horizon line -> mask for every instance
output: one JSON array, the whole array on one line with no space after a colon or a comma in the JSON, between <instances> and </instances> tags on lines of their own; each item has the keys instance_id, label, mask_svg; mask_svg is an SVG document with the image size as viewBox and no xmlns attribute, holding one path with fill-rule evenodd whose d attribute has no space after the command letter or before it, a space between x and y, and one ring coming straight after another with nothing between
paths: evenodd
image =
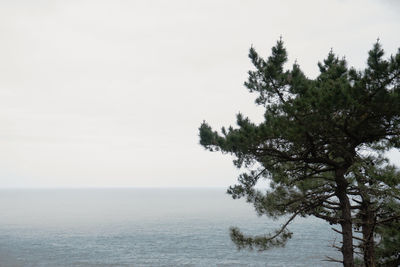
<instances>
[{"instance_id":1,"label":"horizon line","mask_svg":"<svg viewBox=\"0 0 400 267\"><path fill-rule=\"evenodd\" d=\"M220 189L224 188L225 189L229 187L230 186L0 186L0 190L15 189Z\"/></svg>"}]
</instances>

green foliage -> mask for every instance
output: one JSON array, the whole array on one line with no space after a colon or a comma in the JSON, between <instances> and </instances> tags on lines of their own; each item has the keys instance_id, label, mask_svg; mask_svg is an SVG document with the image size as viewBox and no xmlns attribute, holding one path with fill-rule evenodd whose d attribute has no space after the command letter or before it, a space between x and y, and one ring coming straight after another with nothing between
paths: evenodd
<instances>
[{"instance_id":1,"label":"green foliage","mask_svg":"<svg viewBox=\"0 0 400 267\"><path fill-rule=\"evenodd\" d=\"M387 165L381 155L390 148L400 148L400 51L388 59L383 59L384 53L379 43L375 43L369 54L367 68L361 71L348 67L345 58L340 59L331 51L323 62L318 63L320 74L314 79L307 78L296 62L290 69L286 70L287 53L282 40L279 40L266 60L259 56L254 47L250 49L249 56L255 68L250 71L245 85L249 91L257 95L255 102L265 108L264 121L259 124L252 123L248 117L238 114L236 127L221 128L221 132L215 131L204 121L199 128L200 144L210 151L218 151L235 155L234 163L237 168L245 167L247 171L240 175L237 184L229 188L228 192L234 199L243 197L255 207L257 213L275 218L288 215L291 219L273 234L253 237L244 235L236 228L231 228L231 237L239 248L257 248L261 250L283 245L292 236L286 227L295 216L315 216L325 220L332 224L340 224L345 231L352 236L351 227L360 227L364 229L375 229L363 215L365 211L376 219L381 219L378 215L384 208L391 205L389 199L397 205L399 192L391 189L400 183L395 167ZM270 189L258 190L254 187L260 179L267 179L270 183ZM352 254L352 242L346 241L342 251ZM350 205L350 199L355 199L359 205ZM377 209L377 213L370 213L373 208ZM395 211L389 215L399 214Z\"/></svg>"},{"instance_id":2,"label":"green foliage","mask_svg":"<svg viewBox=\"0 0 400 267\"><path fill-rule=\"evenodd\" d=\"M238 249L248 248L253 249L253 247L257 247L260 251L268 249L272 247L283 247L288 239L292 237L292 233L285 229L281 232L278 231L273 235L260 236L252 237L245 236L238 228L232 227L230 230L230 235L233 242L237 245Z\"/></svg>"},{"instance_id":3,"label":"green foliage","mask_svg":"<svg viewBox=\"0 0 400 267\"><path fill-rule=\"evenodd\" d=\"M386 224L379 227L377 231L381 239L380 243L377 247L377 258L378 266L393 267L400 266L400 222L399 220Z\"/></svg>"}]
</instances>

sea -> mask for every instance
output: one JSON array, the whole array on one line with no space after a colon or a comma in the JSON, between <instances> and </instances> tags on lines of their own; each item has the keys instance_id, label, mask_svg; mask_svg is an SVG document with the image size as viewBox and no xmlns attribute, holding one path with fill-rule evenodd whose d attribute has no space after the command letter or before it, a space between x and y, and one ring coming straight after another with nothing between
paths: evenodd
<instances>
[{"instance_id":1,"label":"sea","mask_svg":"<svg viewBox=\"0 0 400 267\"><path fill-rule=\"evenodd\" d=\"M283 221L275 221L264 216L257 216L252 206L243 200L234 200L225 193L226 188L105 188L75 189L0 189L0 267L33 266L37 267L88 266L335 266L341 266L336 263L325 261L328 257L340 259L340 254L332 245L340 246L340 238L325 221L314 218L301 218L294 221L289 227L293 235L284 248L275 248L265 251L238 250L229 238L229 228L233 226L239 227L245 234L265 234L278 228Z\"/></svg>"}]
</instances>

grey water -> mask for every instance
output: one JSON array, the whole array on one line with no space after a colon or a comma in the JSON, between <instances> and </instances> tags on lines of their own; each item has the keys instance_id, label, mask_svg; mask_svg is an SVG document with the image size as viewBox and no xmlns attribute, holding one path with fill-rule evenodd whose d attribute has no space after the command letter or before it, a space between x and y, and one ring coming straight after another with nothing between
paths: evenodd
<instances>
[{"instance_id":1,"label":"grey water","mask_svg":"<svg viewBox=\"0 0 400 267\"><path fill-rule=\"evenodd\" d=\"M340 245L340 237L332 231L328 223L314 218L302 218L292 223L289 228L294 233L293 237L284 248L276 248L263 252L242 250L238 251L229 238L229 227L237 226L246 233L255 234L264 234L277 228L281 223L264 217L258 217L250 205L241 200L234 200L221 189L131 189L0 189L0 266L10 267L27 266L208 266L338 266L334 263L323 261L328 256L340 259L340 255L331 245Z\"/></svg>"}]
</instances>

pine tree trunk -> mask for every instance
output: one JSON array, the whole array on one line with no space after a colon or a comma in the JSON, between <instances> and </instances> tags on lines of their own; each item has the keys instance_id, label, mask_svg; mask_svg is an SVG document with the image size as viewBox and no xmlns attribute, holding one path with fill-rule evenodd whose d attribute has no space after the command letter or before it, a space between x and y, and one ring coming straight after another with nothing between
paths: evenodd
<instances>
[{"instance_id":1,"label":"pine tree trunk","mask_svg":"<svg viewBox=\"0 0 400 267\"><path fill-rule=\"evenodd\" d=\"M375 255L374 244L373 235L370 233L373 231L369 225L369 227L365 227L365 233L363 228L363 238L366 240L364 246L363 250L364 256L364 261L365 267L375 267Z\"/></svg>"},{"instance_id":2,"label":"pine tree trunk","mask_svg":"<svg viewBox=\"0 0 400 267\"><path fill-rule=\"evenodd\" d=\"M363 202L361 210L362 214L362 219L363 223L362 228L363 239L365 240L362 248L363 250L363 254L365 267L375 267L375 249L373 235L375 223L375 215L373 211L370 206L370 200L367 195L363 197Z\"/></svg>"},{"instance_id":3,"label":"pine tree trunk","mask_svg":"<svg viewBox=\"0 0 400 267\"><path fill-rule=\"evenodd\" d=\"M351 215L350 202L346 192L348 184L344 176L345 170L336 170L336 181L337 185L336 190L336 195L339 199L341 210L341 218L342 236L343 242L341 250L343 257L343 267L354 267L353 242L352 224Z\"/></svg>"}]
</instances>

